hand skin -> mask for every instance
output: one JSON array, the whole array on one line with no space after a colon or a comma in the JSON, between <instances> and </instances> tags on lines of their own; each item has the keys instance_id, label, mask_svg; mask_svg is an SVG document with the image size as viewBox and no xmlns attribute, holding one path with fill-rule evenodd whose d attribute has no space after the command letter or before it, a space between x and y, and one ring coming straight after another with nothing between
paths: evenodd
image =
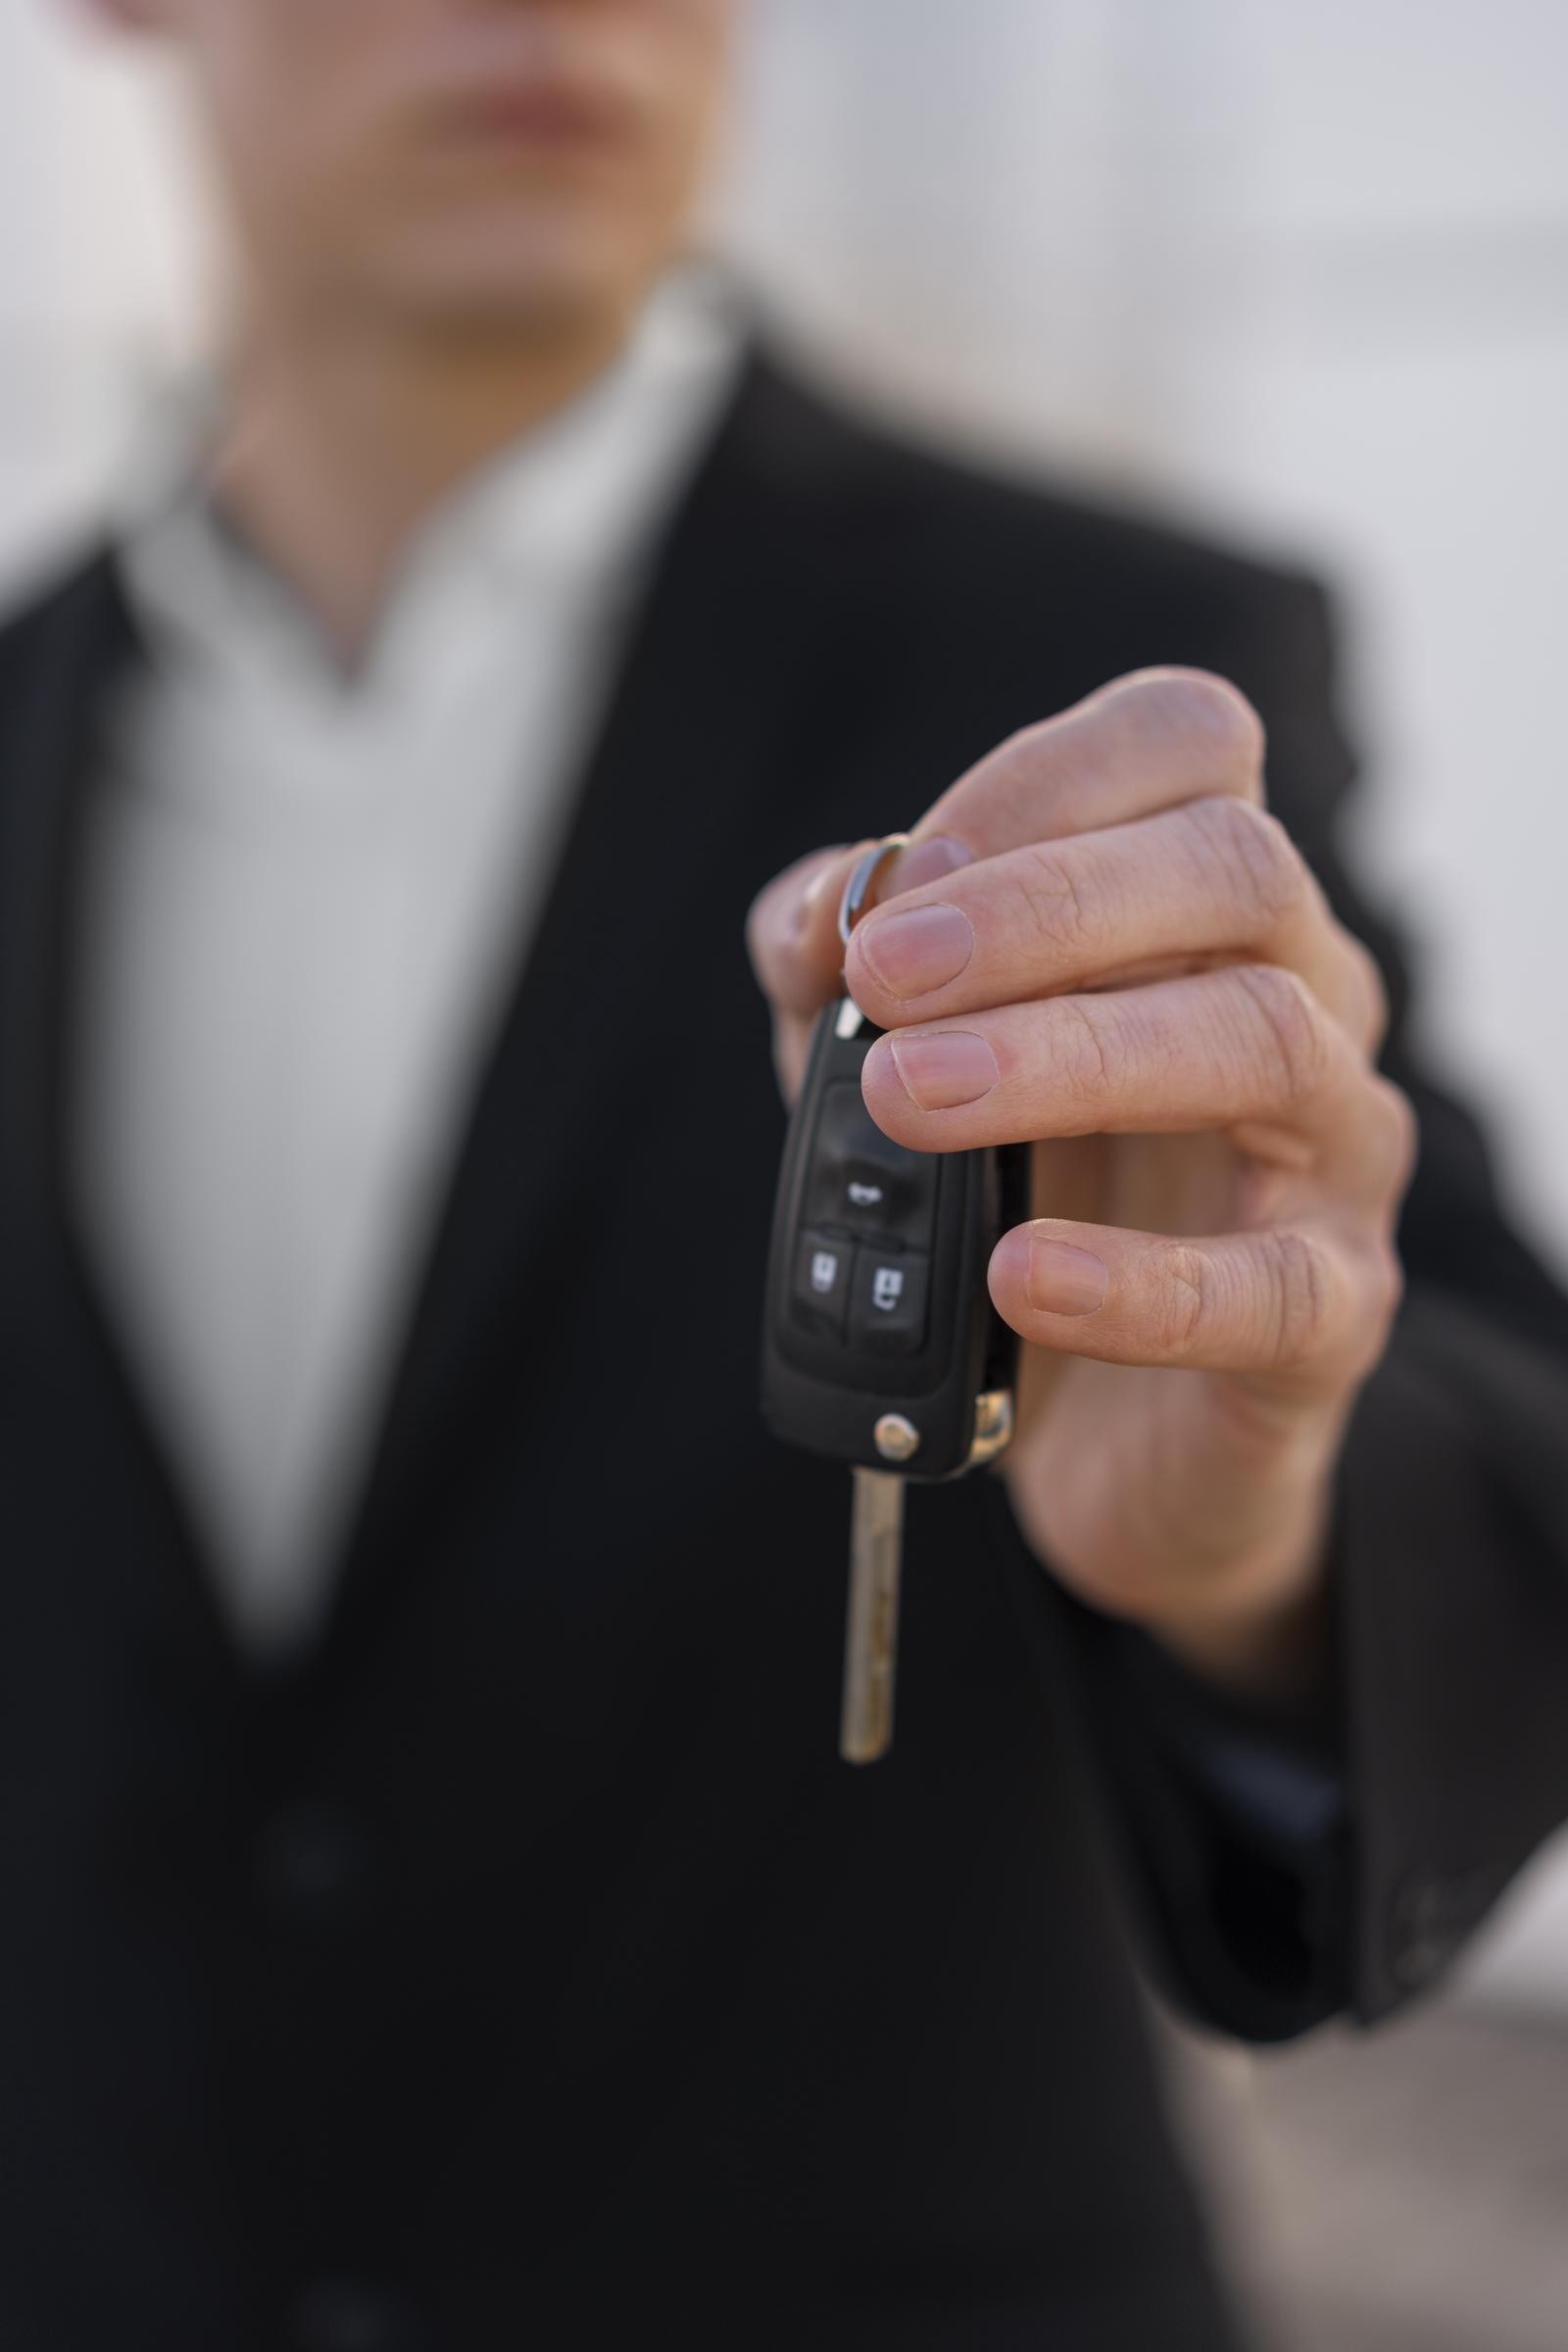
<instances>
[{"instance_id":1,"label":"hand skin","mask_svg":"<svg viewBox=\"0 0 1568 2352\"><path fill-rule=\"evenodd\" d=\"M945 792L918 822L843 951L836 928L839 895L865 843L839 845L798 861L761 891L748 914L749 952L774 1011L774 1054L786 1100L797 1092L812 1017L843 984L886 1035L866 1055L863 1096L879 1127L904 1146L936 1152L1030 1141L1034 1217L999 1241L987 1276L997 1309L1021 1336L1018 1432L998 1469L1029 1543L1084 1602L1141 1625L1194 1671L1248 1698L1289 1706L1312 1695L1325 1665L1324 1551L1338 1457L1357 1389L1384 1352L1402 1283L1393 1233L1418 1147L1409 1100L1373 1067L1388 1012L1374 957L1336 922L1317 883L1263 800L1263 727L1237 690L1204 672L1161 668L1121 677L1061 715L1013 736Z\"/></svg>"}]
</instances>

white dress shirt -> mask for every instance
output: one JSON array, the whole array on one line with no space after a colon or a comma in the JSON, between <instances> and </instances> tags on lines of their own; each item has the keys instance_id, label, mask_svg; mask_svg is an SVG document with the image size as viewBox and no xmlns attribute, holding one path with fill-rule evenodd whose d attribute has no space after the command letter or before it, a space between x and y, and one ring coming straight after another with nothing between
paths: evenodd
<instances>
[{"instance_id":1,"label":"white dress shirt","mask_svg":"<svg viewBox=\"0 0 1568 2352\"><path fill-rule=\"evenodd\" d=\"M129 598L151 652L115 700L86 804L71 1091L72 1185L90 1267L243 1640L270 1650L307 1639L326 1602L329 1564L364 1478L392 1365L483 1059L562 849L582 759L655 535L700 453L733 374L741 331L723 280L690 270L665 282L616 366L566 411L472 475L419 529L361 669L346 680L300 604L209 510L197 448L125 510L121 550Z\"/></svg>"}]
</instances>

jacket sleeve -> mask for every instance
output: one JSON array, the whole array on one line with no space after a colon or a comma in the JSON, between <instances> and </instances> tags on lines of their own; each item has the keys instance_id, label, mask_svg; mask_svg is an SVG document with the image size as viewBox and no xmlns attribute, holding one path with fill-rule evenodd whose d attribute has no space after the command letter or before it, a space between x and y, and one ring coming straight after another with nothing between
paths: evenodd
<instances>
[{"instance_id":1,"label":"jacket sleeve","mask_svg":"<svg viewBox=\"0 0 1568 2352\"><path fill-rule=\"evenodd\" d=\"M1241 660L1224 665L1258 707L1269 732L1269 795L1343 922L1376 953L1390 993L1391 1022L1380 1064L1413 1101L1422 1146L1396 1236L1407 1287L1387 1352L1358 1394L1339 1462L1329 1561L1336 1607L1333 1690L1313 1719L1283 1723L1199 1690L1152 1644L1075 1602L1049 1577L1037 1580L1070 1679L1153 1973L1179 2005L1207 2025L1253 2039L1283 2039L1340 2010L1370 2024L1433 1982L1568 1806L1568 1299L1509 1218L1477 1117L1428 1071L1417 1037L1409 932L1361 893L1340 841L1353 768L1334 713L1329 609L1315 585L1288 578L1256 598Z\"/></svg>"}]
</instances>

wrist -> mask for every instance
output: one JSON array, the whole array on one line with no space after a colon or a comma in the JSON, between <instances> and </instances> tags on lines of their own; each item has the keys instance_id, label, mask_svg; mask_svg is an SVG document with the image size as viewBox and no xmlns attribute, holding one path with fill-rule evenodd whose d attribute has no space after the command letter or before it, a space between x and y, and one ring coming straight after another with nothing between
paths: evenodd
<instances>
[{"instance_id":1,"label":"wrist","mask_svg":"<svg viewBox=\"0 0 1568 2352\"><path fill-rule=\"evenodd\" d=\"M1284 1519L1269 1552L1231 1567L1217 1583L1205 1577L1201 1592L1188 1592L1177 1605L1145 1613L1141 1620L1145 1630L1189 1670L1239 1697L1291 1710L1309 1705L1327 1690L1332 1664L1332 1633L1328 1561L1334 1510L1333 1479L1325 1477Z\"/></svg>"}]
</instances>

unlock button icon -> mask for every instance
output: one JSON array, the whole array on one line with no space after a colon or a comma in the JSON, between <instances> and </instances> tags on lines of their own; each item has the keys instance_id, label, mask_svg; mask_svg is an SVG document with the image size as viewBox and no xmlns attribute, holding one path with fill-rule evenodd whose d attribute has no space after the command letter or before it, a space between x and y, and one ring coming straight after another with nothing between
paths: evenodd
<instances>
[{"instance_id":1,"label":"unlock button icon","mask_svg":"<svg viewBox=\"0 0 1568 2352\"><path fill-rule=\"evenodd\" d=\"M853 1276L850 1311L850 1336L881 1356L918 1353L925 1338L930 1261L928 1254L917 1250L890 1251L884 1256L861 1247Z\"/></svg>"},{"instance_id":2,"label":"unlock button icon","mask_svg":"<svg viewBox=\"0 0 1568 2352\"><path fill-rule=\"evenodd\" d=\"M872 1302L874 1307L885 1312L892 1312L896 1307L904 1292L905 1274L901 1268L890 1265L878 1265L874 1272L872 1288Z\"/></svg>"}]
</instances>

